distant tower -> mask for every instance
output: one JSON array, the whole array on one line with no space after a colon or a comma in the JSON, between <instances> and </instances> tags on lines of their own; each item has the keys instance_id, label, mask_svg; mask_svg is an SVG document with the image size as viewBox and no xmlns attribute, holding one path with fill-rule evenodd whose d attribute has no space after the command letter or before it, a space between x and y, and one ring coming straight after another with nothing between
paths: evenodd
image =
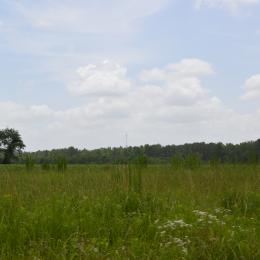
<instances>
[{"instance_id":1,"label":"distant tower","mask_svg":"<svg viewBox=\"0 0 260 260\"><path fill-rule=\"evenodd\" d=\"M128 147L128 134L126 133L125 135L126 147L127 149Z\"/></svg>"}]
</instances>

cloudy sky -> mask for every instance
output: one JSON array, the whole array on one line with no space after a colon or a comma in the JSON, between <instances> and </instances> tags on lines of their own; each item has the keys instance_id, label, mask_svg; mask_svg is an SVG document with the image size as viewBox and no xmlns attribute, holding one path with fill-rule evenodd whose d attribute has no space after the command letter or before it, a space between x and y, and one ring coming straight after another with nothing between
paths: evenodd
<instances>
[{"instance_id":1,"label":"cloudy sky","mask_svg":"<svg viewBox=\"0 0 260 260\"><path fill-rule=\"evenodd\" d=\"M44 0L0 0L0 128L11 127L20 131L29 150L47 149L72 146L91 149L101 147L125 145L125 133L128 133L128 145L137 145L149 143L176 144L201 141L210 142L239 142L260 138L260 0Z\"/></svg>"}]
</instances>

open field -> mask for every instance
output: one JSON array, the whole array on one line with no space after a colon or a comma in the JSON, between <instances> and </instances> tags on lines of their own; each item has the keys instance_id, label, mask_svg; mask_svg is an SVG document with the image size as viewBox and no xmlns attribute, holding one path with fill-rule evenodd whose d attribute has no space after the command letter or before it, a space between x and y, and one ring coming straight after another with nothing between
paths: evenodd
<instances>
[{"instance_id":1,"label":"open field","mask_svg":"<svg viewBox=\"0 0 260 260\"><path fill-rule=\"evenodd\" d=\"M0 259L260 259L260 168L240 165L234 166L229 165L205 166L192 170L186 169L175 170L168 166L149 166L145 168L106 165L102 166L69 166L66 172L59 172L55 170L43 170L39 167L27 172L22 164L10 166L0 166Z\"/></svg>"}]
</instances>

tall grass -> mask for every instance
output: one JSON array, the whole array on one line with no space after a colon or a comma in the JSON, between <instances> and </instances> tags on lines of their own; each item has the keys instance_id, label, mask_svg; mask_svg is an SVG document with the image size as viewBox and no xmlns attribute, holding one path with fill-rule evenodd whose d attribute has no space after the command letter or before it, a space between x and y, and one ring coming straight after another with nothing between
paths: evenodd
<instances>
[{"instance_id":1,"label":"tall grass","mask_svg":"<svg viewBox=\"0 0 260 260\"><path fill-rule=\"evenodd\" d=\"M62 157L58 157L60 158L57 158L56 162L57 166L57 171L60 172L65 172L67 169L67 163L68 165L66 158Z\"/></svg>"},{"instance_id":2,"label":"tall grass","mask_svg":"<svg viewBox=\"0 0 260 260\"><path fill-rule=\"evenodd\" d=\"M25 158L25 166L27 170L28 171L34 170L33 169L35 165L35 163L33 157L31 155L27 154Z\"/></svg>"},{"instance_id":3,"label":"tall grass","mask_svg":"<svg viewBox=\"0 0 260 260\"><path fill-rule=\"evenodd\" d=\"M37 165L30 172L22 165L0 166L0 259L260 259L260 169L256 167L223 165L211 166L182 167L177 169L170 166L151 166L135 164L130 166L123 165L83 166L68 166L67 170L61 173L52 166L46 170Z\"/></svg>"}]
</instances>

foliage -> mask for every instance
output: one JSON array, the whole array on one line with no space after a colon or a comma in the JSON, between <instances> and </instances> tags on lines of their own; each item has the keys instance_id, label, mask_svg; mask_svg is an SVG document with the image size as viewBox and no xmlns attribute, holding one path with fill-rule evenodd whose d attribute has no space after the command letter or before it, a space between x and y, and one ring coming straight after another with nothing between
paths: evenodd
<instances>
[{"instance_id":1,"label":"foliage","mask_svg":"<svg viewBox=\"0 0 260 260\"><path fill-rule=\"evenodd\" d=\"M9 128L4 129L0 130L0 153L2 153L3 160L1 161L5 164L9 164L12 160L16 158L17 154L21 152L25 147L25 146L19 133L17 130Z\"/></svg>"},{"instance_id":2,"label":"foliage","mask_svg":"<svg viewBox=\"0 0 260 260\"><path fill-rule=\"evenodd\" d=\"M23 165L0 165L0 219L0 259L260 259L260 211L260 169L257 165L253 172L251 166L236 166L219 164L217 169L207 166L192 170L184 168L177 170L167 165L152 165L142 169L142 193L130 188L129 168L133 177L139 169L133 165L79 165L69 166L62 176L55 167L44 173L40 167L35 167L33 171L27 171Z\"/></svg>"},{"instance_id":3,"label":"foliage","mask_svg":"<svg viewBox=\"0 0 260 260\"><path fill-rule=\"evenodd\" d=\"M67 158L68 163L79 164L87 163L98 164L126 164L135 161L136 158L144 156L148 159L149 163L155 164L162 163L176 164L172 162L174 157L185 158L196 153L198 155L203 163L209 163L213 164L224 163L242 163L256 165L259 163L260 153L260 139L254 142L247 142L235 145L231 144L213 143L198 143L179 145L168 145L164 146L158 145L147 145L136 147L136 146L124 148L123 147L113 148L103 148L92 150L85 149L81 150L71 147L65 149L61 149L48 151L39 151L32 154L38 164L44 162L55 163L55 158L62 157Z\"/></svg>"}]
</instances>

